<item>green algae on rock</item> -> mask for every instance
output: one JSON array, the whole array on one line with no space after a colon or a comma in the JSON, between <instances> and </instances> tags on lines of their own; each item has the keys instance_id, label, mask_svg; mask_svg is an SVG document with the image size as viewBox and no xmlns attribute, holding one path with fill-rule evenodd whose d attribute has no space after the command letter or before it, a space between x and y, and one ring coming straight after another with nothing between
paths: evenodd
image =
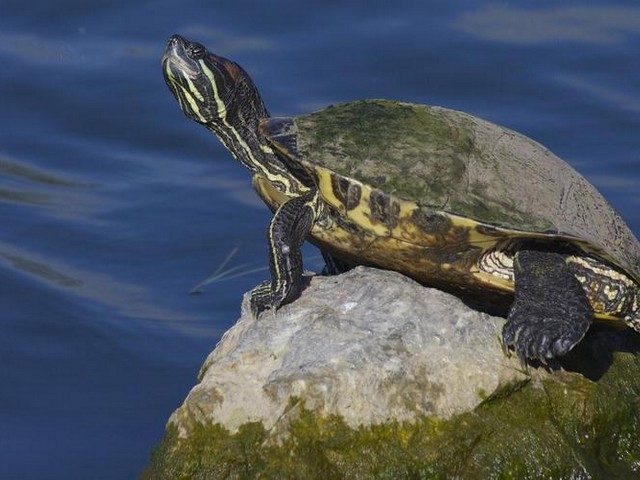
<instances>
[{"instance_id":1,"label":"green algae on rock","mask_svg":"<svg viewBox=\"0 0 640 480\"><path fill-rule=\"evenodd\" d=\"M532 369L526 376L515 359L504 359L498 340L502 319L478 313L444 292L426 289L397 274L365 268L337 277L314 278L299 301L280 310L276 320L265 316L258 323L245 317L229 331L204 364L199 383L172 417L162 442L156 449L143 479L206 478L384 478L485 478L489 479L588 478L632 478L640 475L640 359L633 353L640 350L640 336L627 330L611 331L596 327L566 359L565 370ZM400 323L392 315L395 310L405 321Z\"/></svg>"},{"instance_id":2,"label":"green algae on rock","mask_svg":"<svg viewBox=\"0 0 640 480\"><path fill-rule=\"evenodd\" d=\"M276 442L269 442L270 435L259 422L242 425L234 435L219 425L195 425L188 438L180 438L176 426L170 426L161 444L153 454L151 463L142 478L153 479L238 478L361 479L448 478L519 479L559 478L597 479L602 478L634 478L640 475L640 381L636 374L640 363L632 353L618 355L610 369L599 382L593 382L575 373L568 373L530 383L498 399L483 404L475 410L446 420L422 418L412 423L402 423L392 420L382 425L350 427L338 416L322 417L300 406L295 419L291 421L288 436Z\"/></svg>"}]
</instances>

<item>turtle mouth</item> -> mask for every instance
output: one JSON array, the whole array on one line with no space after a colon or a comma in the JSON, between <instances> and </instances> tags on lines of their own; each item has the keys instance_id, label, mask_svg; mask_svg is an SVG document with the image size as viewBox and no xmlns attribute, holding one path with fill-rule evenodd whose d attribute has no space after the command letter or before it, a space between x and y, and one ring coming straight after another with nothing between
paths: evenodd
<instances>
[{"instance_id":1,"label":"turtle mouth","mask_svg":"<svg viewBox=\"0 0 640 480\"><path fill-rule=\"evenodd\" d=\"M176 73L191 79L197 79L202 75L201 70L197 62L190 58L187 52L187 47L188 43L184 38L179 35L173 35L170 38L161 60L163 68L166 73Z\"/></svg>"}]
</instances>

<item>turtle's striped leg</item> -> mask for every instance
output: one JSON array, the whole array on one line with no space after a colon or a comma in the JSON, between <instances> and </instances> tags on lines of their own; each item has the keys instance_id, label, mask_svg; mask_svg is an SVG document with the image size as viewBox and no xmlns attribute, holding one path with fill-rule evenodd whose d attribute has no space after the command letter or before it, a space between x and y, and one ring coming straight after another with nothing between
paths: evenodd
<instances>
[{"instance_id":1,"label":"turtle's striped leg","mask_svg":"<svg viewBox=\"0 0 640 480\"><path fill-rule=\"evenodd\" d=\"M271 280L261 283L251 293L250 303L252 312L256 318L266 309L270 309L274 311L282 305L290 302L299 296L302 288L302 278L303 268L301 248L313 224L318 204L318 194L316 190L287 201L278 208L271 221L268 232L268 237Z\"/></svg>"},{"instance_id":2,"label":"turtle's striped leg","mask_svg":"<svg viewBox=\"0 0 640 480\"><path fill-rule=\"evenodd\" d=\"M514 259L515 297L502 334L503 344L508 348L514 349L523 363L527 358L544 360L562 356L572 349L584 336L592 323L593 315L590 303L580 282L567 264L564 256L557 253L524 249L518 251Z\"/></svg>"}]
</instances>

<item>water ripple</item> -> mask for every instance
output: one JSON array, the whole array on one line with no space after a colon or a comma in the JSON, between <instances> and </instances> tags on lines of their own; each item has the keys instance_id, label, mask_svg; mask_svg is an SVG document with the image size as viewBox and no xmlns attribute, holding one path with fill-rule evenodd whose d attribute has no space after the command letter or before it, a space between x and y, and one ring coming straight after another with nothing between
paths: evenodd
<instances>
[{"instance_id":1,"label":"water ripple","mask_svg":"<svg viewBox=\"0 0 640 480\"><path fill-rule=\"evenodd\" d=\"M33 65L49 66L61 64L85 69L102 68L112 65L120 61L134 58L141 59L156 60L160 49L157 42L149 43L128 39L92 37L81 34L69 40L63 40L36 34L26 34L2 33L0 37L0 53L17 58Z\"/></svg>"},{"instance_id":2,"label":"water ripple","mask_svg":"<svg viewBox=\"0 0 640 480\"><path fill-rule=\"evenodd\" d=\"M455 23L455 27L462 31L483 39L502 42L530 44L547 43L562 41L590 44L613 44L637 39L631 38L640 34L640 7L590 7L584 6L541 9L529 9L492 6L484 9L462 14Z\"/></svg>"},{"instance_id":3,"label":"water ripple","mask_svg":"<svg viewBox=\"0 0 640 480\"><path fill-rule=\"evenodd\" d=\"M121 279L75 267L63 261L46 259L28 250L0 241L0 261L13 271L22 273L27 275L32 279L44 282L53 288L62 288L82 299L100 303L113 312L119 312L128 318L161 321L167 322L177 328L184 324L184 329L190 329L188 323L199 319L184 312L178 312L160 306L150 289L144 286L125 282Z\"/></svg>"},{"instance_id":4,"label":"water ripple","mask_svg":"<svg viewBox=\"0 0 640 480\"><path fill-rule=\"evenodd\" d=\"M583 92L613 107L617 110L624 110L636 113L640 113L640 95L636 92L634 93L621 91L613 86L608 86L585 80L585 79L577 75L557 74L552 76L556 82L566 85L573 89Z\"/></svg>"}]
</instances>

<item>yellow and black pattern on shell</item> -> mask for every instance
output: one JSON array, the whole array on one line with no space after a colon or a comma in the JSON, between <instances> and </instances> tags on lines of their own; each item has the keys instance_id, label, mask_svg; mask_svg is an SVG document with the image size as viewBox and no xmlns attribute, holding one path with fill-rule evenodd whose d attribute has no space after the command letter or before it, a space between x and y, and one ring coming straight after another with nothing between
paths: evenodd
<instances>
[{"instance_id":1,"label":"yellow and black pattern on shell","mask_svg":"<svg viewBox=\"0 0 640 480\"><path fill-rule=\"evenodd\" d=\"M640 287L631 277L603 260L592 257L589 245L578 239L561 236L552 232L523 232L494 226L401 199L321 167L316 167L315 174L322 201L319 207L327 210L312 231L314 242L335 254L358 259L358 263L364 263L400 271L427 285L453 287L463 291L476 290L480 295L488 290L510 296L514 290L513 257L524 242L548 242L554 247L565 242L575 252L583 251L585 255L568 255L567 261L584 287L596 317L605 320L622 320L636 330L640 330Z\"/></svg>"},{"instance_id":2,"label":"yellow and black pattern on shell","mask_svg":"<svg viewBox=\"0 0 640 480\"><path fill-rule=\"evenodd\" d=\"M312 230L313 239L329 251L345 257L357 258L360 262L400 271L425 284L438 285L453 285L463 289L473 288L473 283L479 290L490 284L498 291L509 292L513 287L508 280L501 279L478 269L478 260L501 239L506 238L506 233L495 230L484 232L476 228L478 223L473 220L453 215L398 198L392 194L371 187L356 180L344 177L331 170L316 166L314 172L325 212L319 215L320 222Z\"/></svg>"},{"instance_id":3,"label":"yellow and black pattern on shell","mask_svg":"<svg viewBox=\"0 0 640 480\"><path fill-rule=\"evenodd\" d=\"M341 203L344 207L346 211L352 210L360 204L362 193L362 188L358 183L338 175L331 175L331 188L334 195Z\"/></svg>"}]
</instances>

